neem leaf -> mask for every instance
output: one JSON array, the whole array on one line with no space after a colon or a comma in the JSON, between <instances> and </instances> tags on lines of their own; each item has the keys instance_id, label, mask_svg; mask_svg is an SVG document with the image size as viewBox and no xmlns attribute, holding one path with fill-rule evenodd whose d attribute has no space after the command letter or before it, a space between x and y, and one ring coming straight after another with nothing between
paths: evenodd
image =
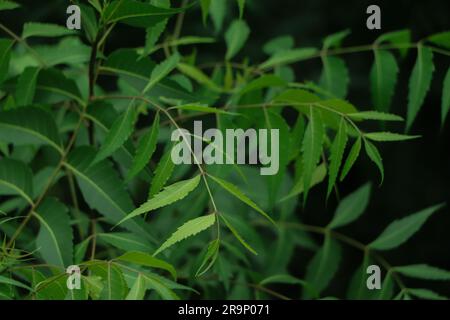
<instances>
[{"instance_id":1,"label":"neem leaf","mask_svg":"<svg viewBox=\"0 0 450 320\"><path fill-rule=\"evenodd\" d=\"M371 87L372 100L376 110L387 112L390 108L397 81L399 69L397 63L393 54L385 50L374 50L374 62L370 73Z\"/></svg>"},{"instance_id":2,"label":"neem leaf","mask_svg":"<svg viewBox=\"0 0 450 320\"><path fill-rule=\"evenodd\" d=\"M241 49L247 40L250 33L250 30L245 21L241 20L234 20L225 35L227 46L226 59L229 60L233 58Z\"/></svg>"},{"instance_id":3,"label":"neem leaf","mask_svg":"<svg viewBox=\"0 0 450 320\"><path fill-rule=\"evenodd\" d=\"M176 243L181 241L191 236L193 236L209 228L215 223L216 219L216 214L215 213L208 215L193 219L187 222L180 227L173 233L171 237L164 242L161 246L154 254L154 256L165 250L170 247Z\"/></svg>"},{"instance_id":4,"label":"neem leaf","mask_svg":"<svg viewBox=\"0 0 450 320\"><path fill-rule=\"evenodd\" d=\"M161 269L168 271L172 276L175 280L177 277L177 273L174 267L170 264L162 260L158 259L151 255L143 252L135 251L130 251L115 259L118 260L123 261L139 265L144 266Z\"/></svg>"},{"instance_id":5,"label":"neem leaf","mask_svg":"<svg viewBox=\"0 0 450 320\"><path fill-rule=\"evenodd\" d=\"M24 24L23 28L22 37L24 39L31 37L56 37L74 34L75 32L65 27L59 25L47 23L42 23L30 22Z\"/></svg>"},{"instance_id":6,"label":"neem leaf","mask_svg":"<svg viewBox=\"0 0 450 320\"><path fill-rule=\"evenodd\" d=\"M328 226L330 228L335 228L344 226L356 220L365 210L369 202L370 196L371 184L367 183L340 201L334 216L332 220Z\"/></svg>"},{"instance_id":7,"label":"neem leaf","mask_svg":"<svg viewBox=\"0 0 450 320\"><path fill-rule=\"evenodd\" d=\"M397 247L405 242L421 228L431 215L443 207L443 204L439 204L425 209L401 219L396 220L389 225L374 241L369 244L369 247L376 250L389 250Z\"/></svg>"},{"instance_id":8,"label":"neem leaf","mask_svg":"<svg viewBox=\"0 0 450 320\"><path fill-rule=\"evenodd\" d=\"M447 71L443 84L442 98L441 111L441 122L442 126L444 125L447 115L450 109L450 67Z\"/></svg>"},{"instance_id":9,"label":"neem leaf","mask_svg":"<svg viewBox=\"0 0 450 320\"><path fill-rule=\"evenodd\" d=\"M364 136L369 139L375 141L385 141L383 142L390 141L402 141L414 139L418 138L421 136L417 136L405 135L396 133L386 132L373 132L369 133L365 133Z\"/></svg>"},{"instance_id":10,"label":"neem leaf","mask_svg":"<svg viewBox=\"0 0 450 320\"><path fill-rule=\"evenodd\" d=\"M124 218L117 224L121 224L126 221L132 218L137 216L171 204L184 198L192 191L197 187L200 181L200 175L199 175L191 179L177 182L171 185L166 187L152 198L138 208L133 211Z\"/></svg>"},{"instance_id":11,"label":"neem leaf","mask_svg":"<svg viewBox=\"0 0 450 320\"><path fill-rule=\"evenodd\" d=\"M417 264L413 265L409 265L405 266L394 267L394 271L402 274L406 276L419 279L434 280L450 280L450 271L445 270L435 267L424 264Z\"/></svg>"},{"instance_id":12,"label":"neem leaf","mask_svg":"<svg viewBox=\"0 0 450 320\"><path fill-rule=\"evenodd\" d=\"M335 184L339 169L341 165L343 156L348 138L347 135L346 121L343 117L340 123L339 128L334 141L331 147L330 161L329 172L329 178L327 192L327 197L331 194L332 189Z\"/></svg>"}]
</instances>

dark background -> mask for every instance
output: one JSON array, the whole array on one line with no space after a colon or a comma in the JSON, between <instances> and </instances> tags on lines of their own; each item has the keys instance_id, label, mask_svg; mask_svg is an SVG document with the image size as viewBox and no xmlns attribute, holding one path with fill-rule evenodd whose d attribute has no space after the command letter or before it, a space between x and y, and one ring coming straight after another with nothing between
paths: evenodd
<instances>
[{"instance_id":1,"label":"dark background","mask_svg":"<svg viewBox=\"0 0 450 320\"><path fill-rule=\"evenodd\" d=\"M431 90L412 129L412 133L422 135L422 139L407 142L379 145L385 167L385 180L383 186L378 186L379 178L375 165L365 156L360 159L346 181L339 186L339 192L344 196L369 179L373 181L374 186L369 208L362 219L341 231L363 242L370 242L393 220L427 207L450 199L450 119L441 132L440 125L440 110L443 78L449 65L450 58L435 54L436 69ZM266 58L261 49L264 43L274 37L282 35L293 35L297 46L319 46L326 35L349 28L353 33L344 41L344 46L370 44L382 33L407 28L412 30L414 42L431 34L450 29L450 0L409 1L405 0L388 1L276 0L248 0L245 17L252 31L248 42L240 57L249 56L253 64ZM419 233L398 249L383 254L392 265L426 263L450 270L450 210L448 206L431 217ZM23 21L56 22L65 25L65 10L70 1L30 1L20 1L29 11L0 15L1 22L20 33ZM351 81L348 99L363 110L370 107L369 81L368 77L373 56L368 52L343 56L350 69ZM301 217L304 222L321 225L328 222L336 206L335 199L325 203L326 183L310 193L309 202ZM400 76L391 111L402 116L406 115L408 81L415 59L415 53L411 50L406 59L400 62ZM329 290L329 294L345 291L349 277L361 262L361 253L348 249L345 253L340 273ZM121 27L108 43L108 48L143 46L144 33L137 29ZM190 10L186 18L182 35L213 35L211 23L205 29L202 24L199 10ZM320 71L320 60L311 62L295 64L296 80L316 80ZM371 3L380 5L382 12L382 31L371 31L366 29L366 9ZM217 61L223 58L224 42L214 46L209 46L203 60ZM304 273L306 255L300 251L292 263L293 275ZM446 283L425 284L434 289L450 297L450 286ZM234 0L224 24L225 29L231 20L238 15ZM421 287L421 282L405 278L406 285ZM389 130L403 131L403 126L387 126ZM176 6L182 1L173 1Z\"/></svg>"}]
</instances>

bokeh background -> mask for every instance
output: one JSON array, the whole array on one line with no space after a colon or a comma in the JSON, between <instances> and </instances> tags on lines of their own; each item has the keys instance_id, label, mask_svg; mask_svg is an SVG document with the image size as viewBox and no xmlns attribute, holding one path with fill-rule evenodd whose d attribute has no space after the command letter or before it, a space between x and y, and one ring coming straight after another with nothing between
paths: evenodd
<instances>
[{"instance_id":1,"label":"bokeh background","mask_svg":"<svg viewBox=\"0 0 450 320\"><path fill-rule=\"evenodd\" d=\"M450 270L450 118L441 131L440 124L440 109L443 77L450 64L450 58L435 54L436 70L431 90L412 129L413 134L422 135L422 139L409 142L380 145L380 151L383 156L386 177L383 186L378 186L379 179L377 170L367 157L363 156L344 183L339 186L340 195L345 195L370 179L374 185L369 209L360 220L341 231L363 242L370 242L393 220L440 202L448 202L448 206L433 216L415 236L398 249L383 254L392 265L426 263ZM412 30L413 40L419 40L431 34L450 29L450 0L413 1L409 0L382 1L342 0L247 0L245 18L252 30L250 38L240 57L248 56L253 64L266 58L261 48L271 38L282 35L290 35L294 37L297 46L319 46L326 35L348 28L353 32L345 42L344 47L371 43L382 33L407 28ZM0 21L20 34L23 23L27 21L51 22L65 24L65 11L70 1L44 0L17 1L28 10L0 13ZM360 109L370 109L369 73L373 57L371 52L351 54L344 57L350 70L351 81L348 99ZM305 211L299 211L305 223L322 225L328 222L336 206L335 198L325 202L326 183L311 192ZM410 51L406 59L400 62L400 76L391 112L404 116L406 112L408 81L415 59L415 53ZM345 290L349 278L361 261L361 253L347 248L339 273L327 293L331 295ZM120 47L134 47L143 45L144 33L138 29L121 27L108 42L108 52ZM182 34L212 36L214 32L210 22L206 28L202 25L199 8L190 10L186 17ZM321 69L320 60L295 64L296 80L317 80ZM382 10L382 31L371 31L366 28L366 8L371 4L379 4ZM201 60L214 62L222 59L225 46L223 39L202 53ZM309 254L299 251L290 267L293 275L303 274ZM224 22L225 29L238 14L234 1L230 0ZM450 287L448 283L431 283L426 286L450 297ZM404 281L411 287L420 287L421 282L410 279ZM403 131L403 125L395 125L388 129ZM181 0L174 1L173 5L179 5Z\"/></svg>"}]
</instances>

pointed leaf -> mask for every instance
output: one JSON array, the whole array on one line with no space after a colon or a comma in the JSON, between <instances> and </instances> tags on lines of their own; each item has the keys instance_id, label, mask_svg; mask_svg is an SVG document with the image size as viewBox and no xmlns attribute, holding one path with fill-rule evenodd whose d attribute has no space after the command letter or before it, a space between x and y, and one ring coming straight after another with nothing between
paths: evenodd
<instances>
[{"instance_id":1,"label":"pointed leaf","mask_svg":"<svg viewBox=\"0 0 450 320\"><path fill-rule=\"evenodd\" d=\"M385 50L374 50L374 62L370 73L371 87L372 100L376 110L384 112L389 111L394 93L397 81L399 69L397 63L393 54Z\"/></svg>"},{"instance_id":2,"label":"pointed leaf","mask_svg":"<svg viewBox=\"0 0 450 320\"><path fill-rule=\"evenodd\" d=\"M160 161L157 166L154 177L153 177L149 193L149 198L153 198L164 186L172 174L174 169L175 165L172 160L171 155L171 149L170 147L162 157Z\"/></svg>"},{"instance_id":3,"label":"pointed leaf","mask_svg":"<svg viewBox=\"0 0 450 320\"><path fill-rule=\"evenodd\" d=\"M277 52L269 59L260 65L260 69L267 69L271 68L275 66L279 66L287 64L291 64L297 62L310 58L316 55L318 51L316 48L301 48L299 49L295 49Z\"/></svg>"},{"instance_id":4,"label":"pointed leaf","mask_svg":"<svg viewBox=\"0 0 450 320\"><path fill-rule=\"evenodd\" d=\"M348 139L347 134L346 122L344 118L342 118L340 123L339 128L332 146L331 149L330 160L329 173L329 177L327 193L327 197L329 196L336 181L338 175L339 169L341 165L346 145Z\"/></svg>"},{"instance_id":5,"label":"pointed leaf","mask_svg":"<svg viewBox=\"0 0 450 320\"><path fill-rule=\"evenodd\" d=\"M74 34L75 32L65 27L56 24L44 23L29 22L24 24L23 28L22 37L24 39L31 37L56 37Z\"/></svg>"},{"instance_id":6,"label":"pointed leaf","mask_svg":"<svg viewBox=\"0 0 450 320\"><path fill-rule=\"evenodd\" d=\"M172 72L176 67L179 62L181 57L178 53L175 53L160 64L156 66L153 70L151 74L150 79L143 91L144 94L150 90L160 81Z\"/></svg>"},{"instance_id":7,"label":"pointed leaf","mask_svg":"<svg viewBox=\"0 0 450 320\"><path fill-rule=\"evenodd\" d=\"M433 62L433 53L430 48L419 45L417 59L409 81L408 106L406 130L410 129L414 121L424 102L427 93L431 84L433 73L435 69Z\"/></svg>"},{"instance_id":8,"label":"pointed leaf","mask_svg":"<svg viewBox=\"0 0 450 320\"><path fill-rule=\"evenodd\" d=\"M348 114L347 115L347 116L353 119L358 120L370 120L389 121L404 121L404 119L400 116L388 113L373 111L364 111L360 112Z\"/></svg>"},{"instance_id":9,"label":"pointed leaf","mask_svg":"<svg viewBox=\"0 0 450 320\"><path fill-rule=\"evenodd\" d=\"M405 266L395 267L394 270L406 276L419 279L434 280L450 280L450 271L445 270L435 267L424 264L417 264L415 265L409 265Z\"/></svg>"},{"instance_id":10,"label":"pointed leaf","mask_svg":"<svg viewBox=\"0 0 450 320\"><path fill-rule=\"evenodd\" d=\"M380 186L383 182L384 178L384 169L381 156L377 148L372 143L365 139L364 138L364 143L366 152L369 158L375 163L378 168L380 172L381 177Z\"/></svg>"},{"instance_id":11,"label":"pointed leaf","mask_svg":"<svg viewBox=\"0 0 450 320\"><path fill-rule=\"evenodd\" d=\"M358 137L351 149L345 162L341 173L340 180L341 181L345 180L344 179L347 175L351 168L352 168L358 157L361 149L361 137Z\"/></svg>"},{"instance_id":12,"label":"pointed leaf","mask_svg":"<svg viewBox=\"0 0 450 320\"><path fill-rule=\"evenodd\" d=\"M32 198L33 194L33 173L26 165L19 161L5 158L0 159L0 195L19 195L23 197L30 204L34 203L33 202Z\"/></svg>"},{"instance_id":13,"label":"pointed leaf","mask_svg":"<svg viewBox=\"0 0 450 320\"><path fill-rule=\"evenodd\" d=\"M233 58L241 49L244 45L248 38L250 33L250 29L244 20L234 20L225 34L225 38L227 45L226 59L229 60Z\"/></svg>"},{"instance_id":14,"label":"pointed leaf","mask_svg":"<svg viewBox=\"0 0 450 320\"><path fill-rule=\"evenodd\" d=\"M177 274L175 268L170 264L162 260L156 258L150 255L143 252L133 251L125 253L125 254L115 259L120 261L124 261L143 266L154 268L162 269L168 271L172 276L175 280L177 278Z\"/></svg>"},{"instance_id":15,"label":"pointed leaf","mask_svg":"<svg viewBox=\"0 0 450 320\"><path fill-rule=\"evenodd\" d=\"M441 204L420 211L404 218L396 220L389 225L380 235L380 236L371 243L369 245L370 248L377 250L389 250L397 247L405 242L413 235L417 232L428 219L431 215L443 207L443 205Z\"/></svg>"},{"instance_id":16,"label":"pointed leaf","mask_svg":"<svg viewBox=\"0 0 450 320\"><path fill-rule=\"evenodd\" d=\"M205 230L215 224L216 218L216 214L212 214L200 217L189 221L184 224L175 231L169 239L164 242L161 246L154 254L154 256L165 250L170 247L176 243L181 241L191 236L193 236Z\"/></svg>"},{"instance_id":17,"label":"pointed leaf","mask_svg":"<svg viewBox=\"0 0 450 320\"><path fill-rule=\"evenodd\" d=\"M138 275L135 282L131 288L127 296L126 295L126 300L143 300L145 295L146 289L146 281L144 277L140 274L138 274Z\"/></svg>"},{"instance_id":18,"label":"pointed leaf","mask_svg":"<svg viewBox=\"0 0 450 320\"><path fill-rule=\"evenodd\" d=\"M419 138L422 136L417 136L405 135L396 133L386 132L373 132L369 133L365 133L364 136L369 139L375 141L403 141Z\"/></svg>"},{"instance_id":19,"label":"pointed leaf","mask_svg":"<svg viewBox=\"0 0 450 320\"><path fill-rule=\"evenodd\" d=\"M447 71L444 81L443 86L442 96L441 113L441 124L443 128L448 113L450 109L450 67Z\"/></svg>"},{"instance_id":20,"label":"pointed leaf","mask_svg":"<svg viewBox=\"0 0 450 320\"><path fill-rule=\"evenodd\" d=\"M133 211L124 218L117 224L120 224L132 218L171 204L184 198L192 191L197 187L200 181L200 175L188 180L180 181L164 188L163 190L138 208Z\"/></svg>"},{"instance_id":21,"label":"pointed leaf","mask_svg":"<svg viewBox=\"0 0 450 320\"><path fill-rule=\"evenodd\" d=\"M334 57L329 57L325 56L322 58L323 64L323 68L319 83L322 88L334 96L338 98L345 98L347 94L349 82L349 75L348 70L345 64L344 60Z\"/></svg>"}]
</instances>

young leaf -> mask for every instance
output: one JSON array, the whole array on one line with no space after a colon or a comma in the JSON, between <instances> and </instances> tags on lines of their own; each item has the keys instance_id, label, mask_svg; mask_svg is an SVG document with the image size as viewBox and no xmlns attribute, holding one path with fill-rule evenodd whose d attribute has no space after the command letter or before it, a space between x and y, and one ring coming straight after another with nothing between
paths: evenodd
<instances>
[{"instance_id":1,"label":"young leaf","mask_svg":"<svg viewBox=\"0 0 450 320\"><path fill-rule=\"evenodd\" d=\"M22 37L24 39L31 37L57 37L74 34L75 32L64 27L59 25L47 23L42 23L30 22L24 24L23 28Z\"/></svg>"},{"instance_id":2,"label":"young leaf","mask_svg":"<svg viewBox=\"0 0 450 320\"><path fill-rule=\"evenodd\" d=\"M120 116L116 120L112 126L106 138L95 159L95 162L98 162L106 158L112 154L118 149L122 146L132 133L137 116L137 109L134 105L134 100L129 103L127 108L125 112Z\"/></svg>"},{"instance_id":3,"label":"young leaf","mask_svg":"<svg viewBox=\"0 0 450 320\"><path fill-rule=\"evenodd\" d=\"M409 81L408 105L406 131L408 131L411 127L424 101L431 84L433 73L435 69L433 62L433 51L429 48L419 44L418 49L418 53L416 62Z\"/></svg>"},{"instance_id":4,"label":"young leaf","mask_svg":"<svg viewBox=\"0 0 450 320\"><path fill-rule=\"evenodd\" d=\"M341 173L340 180L342 182L350 170L352 168L358 157L361 149L361 137L358 137L349 153L349 154L345 162Z\"/></svg>"},{"instance_id":5,"label":"young leaf","mask_svg":"<svg viewBox=\"0 0 450 320\"><path fill-rule=\"evenodd\" d=\"M441 124L443 128L448 113L450 109L450 68L448 68L444 81L443 86L442 96L441 113Z\"/></svg>"},{"instance_id":6,"label":"young leaf","mask_svg":"<svg viewBox=\"0 0 450 320\"><path fill-rule=\"evenodd\" d=\"M380 236L371 243L369 245L370 248L377 250L389 250L397 247L405 242L413 235L417 232L428 219L431 215L443 207L445 205L441 204L420 211L404 218L396 220L389 225L380 235Z\"/></svg>"},{"instance_id":7,"label":"young leaf","mask_svg":"<svg viewBox=\"0 0 450 320\"><path fill-rule=\"evenodd\" d=\"M34 214L34 216L40 221L40 229L36 239L36 245L40 253L46 262L49 264L65 267L73 264L73 236L68 209L61 203L55 199L51 198L46 198L46 200L42 203Z\"/></svg>"},{"instance_id":8,"label":"young leaf","mask_svg":"<svg viewBox=\"0 0 450 320\"><path fill-rule=\"evenodd\" d=\"M339 32L330 35L325 38L323 42L323 46L325 50L327 50L336 47L340 47L342 42L351 32L348 28Z\"/></svg>"},{"instance_id":9,"label":"young leaf","mask_svg":"<svg viewBox=\"0 0 450 320\"><path fill-rule=\"evenodd\" d=\"M450 271L445 270L435 267L424 264L417 264L415 265L411 265L396 267L394 268L395 272L401 273L403 275L410 277L419 279L432 280L450 280Z\"/></svg>"},{"instance_id":10,"label":"young leaf","mask_svg":"<svg viewBox=\"0 0 450 320\"><path fill-rule=\"evenodd\" d=\"M177 52L170 57L154 68L151 75L150 79L143 91L144 94L149 91L160 81L173 71L176 67L180 60L180 56Z\"/></svg>"},{"instance_id":11,"label":"young leaf","mask_svg":"<svg viewBox=\"0 0 450 320\"><path fill-rule=\"evenodd\" d=\"M285 51L281 51L276 53L270 58L259 66L262 69L267 69L287 64L291 64L297 62L310 58L316 55L318 51L316 48L302 48L298 49L294 49Z\"/></svg>"},{"instance_id":12,"label":"young leaf","mask_svg":"<svg viewBox=\"0 0 450 320\"><path fill-rule=\"evenodd\" d=\"M151 128L141 139L134 158L133 160L133 164L128 174L128 179L130 179L138 174L147 164L150 160L153 154L156 149L157 141L159 133L159 124L160 120L159 113L156 113L155 119Z\"/></svg>"},{"instance_id":13,"label":"young leaf","mask_svg":"<svg viewBox=\"0 0 450 320\"><path fill-rule=\"evenodd\" d=\"M227 45L226 59L229 60L233 58L241 49L247 40L250 33L250 29L249 28L244 20L234 20L225 35L225 38Z\"/></svg>"},{"instance_id":14,"label":"young leaf","mask_svg":"<svg viewBox=\"0 0 450 320\"><path fill-rule=\"evenodd\" d=\"M228 182L218 178L211 175L208 175L209 179L210 178L218 184L224 189L235 197L237 198L258 212L263 216L266 218L275 225L276 225L275 221L265 212L261 209L260 209L256 203L255 203L250 199L240 190L234 185Z\"/></svg>"},{"instance_id":15,"label":"young leaf","mask_svg":"<svg viewBox=\"0 0 450 320\"><path fill-rule=\"evenodd\" d=\"M375 141L402 141L420 138L420 136L416 136L406 135L396 133L386 132L373 132L369 133L365 133L364 136L369 139Z\"/></svg>"},{"instance_id":16,"label":"young leaf","mask_svg":"<svg viewBox=\"0 0 450 320\"><path fill-rule=\"evenodd\" d=\"M168 271L175 280L177 277L177 273L174 267L170 264L162 260L156 258L150 255L143 252L133 251L125 253L125 254L115 259L143 266L154 268L162 269Z\"/></svg>"},{"instance_id":17,"label":"young leaf","mask_svg":"<svg viewBox=\"0 0 450 320\"><path fill-rule=\"evenodd\" d=\"M284 80L277 76L273 75L264 75L250 82L245 86L244 86L240 92L241 96L249 92L265 88L275 87L286 86L287 84Z\"/></svg>"},{"instance_id":18,"label":"young leaf","mask_svg":"<svg viewBox=\"0 0 450 320\"><path fill-rule=\"evenodd\" d=\"M121 224L126 221L132 218L137 216L171 204L184 198L192 191L197 187L200 181L200 175L188 180L180 181L164 188L164 190L157 194L152 198L130 213L117 224Z\"/></svg>"},{"instance_id":19,"label":"young leaf","mask_svg":"<svg viewBox=\"0 0 450 320\"><path fill-rule=\"evenodd\" d=\"M346 119L342 118L340 123L339 128L332 146L331 149L330 161L329 172L329 176L327 192L327 199L330 194L334 185L335 185L336 179L340 168L348 137L347 136Z\"/></svg>"},{"instance_id":20,"label":"young leaf","mask_svg":"<svg viewBox=\"0 0 450 320\"><path fill-rule=\"evenodd\" d=\"M17 107L30 105L33 103L36 87L37 78L40 71L40 69L35 67L27 67L20 76L17 83L16 94L15 92L16 103Z\"/></svg>"},{"instance_id":21,"label":"young leaf","mask_svg":"<svg viewBox=\"0 0 450 320\"><path fill-rule=\"evenodd\" d=\"M150 188L149 193L149 199L158 193L163 188L167 181L171 176L174 169L175 165L172 160L171 155L171 149L170 147L162 157L160 161L157 166Z\"/></svg>"},{"instance_id":22,"label":"young leaf","mask_svg":"<svg viewBox=\"0 0 450 320\"><path fill-rule=\"evenodd\" d=\"M228 228L232 233L245 248L255 255L257 255L257 253L241 236L229 221L225 217L223 214L219 214L220 217L225 223Z\"/></svg>"},{"instance_id":23,"label":"young leaf","mask_svg":"<svg viewBox=\"0 0 450 320\"><path fill-rule=\"evenodd\" d=\"M179 63L178 66L179 71L183 73L187 76L193 79L199 83L200 84L204 85L213 91L220 92L223 90L213 81L205 74L199 69L193 66L187 64L181 63Z\"/></svg>"},{"instance_id":24,"label":"young leaf","mask_svg":"<svg viewBox=\"0 0 450 320\"><path fill-rule=\"evenodd\" d=\"M366 152L369 158L375 163L378 168L380 172L381 178L380 185L383 183L384 179L384 169L381 156L377 148L369 141L365 139L364 138L364 143Z\"/></svg>"},{"instance_id":25,"label":"young leaf","mask_svg":"<svg viewBox=\"0 0 450 320\"><path fill-rule=\"evenodd\" d=\"M333 218L327 227L332 228L336 228L344 226L356 220L366 209L369 202L371 186L370 182L365 184L354 192L349 195L341 200L337 208Z\"/></svg>"},{"instance_id":26,"label":"young leaf","mask_svg":"<svg viewBox=\"0 0 450 320\"><path fill-rule=\"evenodd\" d=\"M355 120L370 120L389 121L404 121L404 119L400 116L388 113L373 111L363 111L361 112L347 114L347 116Z\"/></svg>"},{"instance_id":27,"label":"young leaf","mask_svg":"<svg viewBox=\"0 0 450 320\"><path fill-rule=\"evenodd\" d=\"M324 126L322 122L321 113L315 107L309 106L309 123L306 130L302 146L303 154L303 171L304 193L304 201L306 202L307 197L309 189L311 184L312 174L320 158L322 150L322 146L325 134Z\"/></svg>"},{"instance_id":28,"label":"young leaf","mask_svg":"<svg viewBox=\"0 0 450 320\"><path fill-rule=\"evenodd\" d=\"M143 300L145 296L145 293L147 288L146 281L143 275L139 273L137 277L135 282L128 293L128 294L125 299L128 300Z\"/></svg>"},{"instance_id":29,"label":"young leaf","mask_svg":"<svg viewBox=\"0 0 450 320\"><path fill-rule=\"evenodd\" d=\"M345 98L347 94L349 82L349 77L348 70L343 60L339 58L333 57L328 57L324 56L322 59L323 63L323 68L321 76L319 82L321 87L325 90L330 93L334 96L338 98Z\"/></svg>"},{"instance_id":30,"label":"young leaf","mask_svg":"<svg viewBox=\"0 0 450 320\"><path fill-rule=\"evenodd\" d=\"M395 58L392 53L386 50L374 50L374 62L370 73L371 87L372 100L376 110L384 112L389 112L397 81L399 69Z\"/></svg>"},{"instance_id":31,"label":"young leaf","mask_svg":"<svg viewBox=\"0 0 450 320\"><path fill-rule=\"evenodd\" d=\"M380 44L384 42L390 42L393 46L397 46L400 53L402 57L405 57L408 51L408 46L411 42L411 31L406 29L407 30L400 30L386 33L381 35L375 42L376 44Z\"/></svg>"},{"instance_id":32,"label":"young leaf","mask_svg":"<svg viewBox=\"0 0 450 320\"><path fill-rule=\"evenodd\" d=\"M193 236L205 230L215 224L216 218L216 214L212 214L200 217L189 221L184 224L175 231L170 238L165 241L161 246L153 255L154 256L158 255L161 252L165 250L170 247L176 243L181 241L191 236Z\"/></svg>"}]
</instances>

